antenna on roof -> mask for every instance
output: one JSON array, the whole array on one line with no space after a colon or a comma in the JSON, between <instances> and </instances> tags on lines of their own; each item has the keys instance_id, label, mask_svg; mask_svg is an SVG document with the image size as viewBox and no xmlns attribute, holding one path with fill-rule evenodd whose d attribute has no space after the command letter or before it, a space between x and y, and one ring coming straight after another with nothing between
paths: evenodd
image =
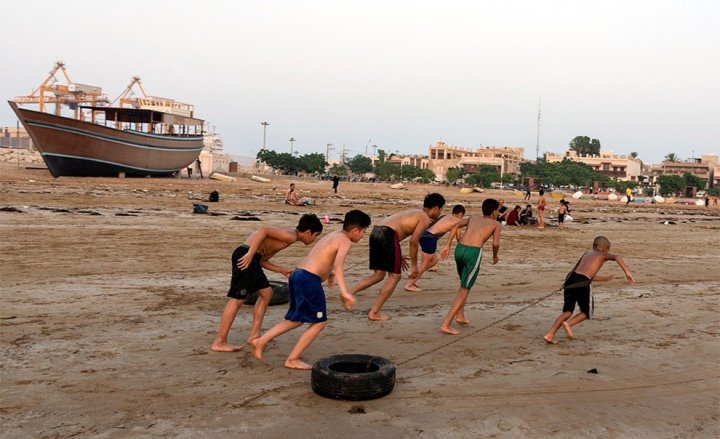
<instances>
[{"instance_id":1,"label":"antenna on roof","mask_svg":"<svg viewBox=\"0 0 720 439\"><path fill-rule=\"evenodd\" d=\"M539 148L540 136L540 131L541 111L541 98L539 98L538 112L537 133L536 154L536 161L539 160L539 152L540 146Z\"/></svg>"}]
</instances>

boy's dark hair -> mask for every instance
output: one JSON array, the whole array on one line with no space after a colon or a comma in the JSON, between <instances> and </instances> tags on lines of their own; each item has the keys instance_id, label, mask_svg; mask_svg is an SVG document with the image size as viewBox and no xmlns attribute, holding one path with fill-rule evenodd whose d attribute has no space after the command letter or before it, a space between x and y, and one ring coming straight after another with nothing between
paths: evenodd
<instances>
[{"instance_id":1,"label":"boy's dark hair","mask_svg":"<svg viewBox=\"0 0 720 439\"><path fill-rule=\"evenodd\" d=\"M600 247L604 247L609 250L610 246L611 246L610 242L606 237L602 236L598 236L594 239L593 244L593 249L596 250L600 248Z\"/></svg>"},{"instance_id":2,"label":"boy's dark hair","mask_svg":"<svg viewBox=\"0 0 720 439\"><path fill-rule=\"evenodd\" d=\"M360 210L351 210L346 213L344 218L343 225L343 230L347 232L351 231L354 228L364 229L368 228L371 223L371 219L369 215L364 212Z\"/></svg>"},{"instance_id":3,"label":"boy's dark hair","mask_svg":"<svg viewBox=\"0 0 720 439\"><path fill-rule=\"evenodd\" d=\"M482 212L484 216L488 216L492 214L492 212L498 209L499 207L499 203L497 200L490 198L487 199L482 202Z\"/></svg>"},{"instance_id":4,"label":"boy's dark hair","mask_svg":"<svg viewBox=\"0 0 720 439\"><path fill-rule=\"evenodd\" d=\"M541 189L540 188L539 195L544 195L544 191L545 190Z\"/></svg>"},{"instance_id":5,"label":"boy's dark hair","mask_svg":"<svg viewBox=\"0 0 720 439\"><path fill-rule=\"evenodd\" d=\"M459 205L455 205L452 210L452 214L455 215L462 212L463 216L466 212L466 208L465 210L464 206L457 204Z\"/></svg>"},{"instance_id":6,"label":"boy's dark hair","mask_svg":"<svg viewBox=\"0 0 720 439\"><path fill-rule=\"evenodd\" d=\"M304 214L300 219L296 228L297 231L302 232L309 230L313 233L320 233L323 231L323 227L322 223L319 219L315 214Z\"/></svg>"},{"instance_id":7,"label":"boy's dark hair","mask_svg":"<svg viewBox=\"0 0 720 439\"><path fill-rule=\"evenodd\" d=\"M527 208L531 208L533 207L529 204L525 207Z\"/></svg>"},{"instance_id":8,"label":"boy's dark hair","mask_svg":"<svg viewBox=\"0 0 720 439\"><path fill-rule=\"evenodd\" d=\"M432 193L425 196L423 207L430 209L434 207L443 208L445 204L445 199L441 194L437 193Z\"/></svg>"}]
</instances>

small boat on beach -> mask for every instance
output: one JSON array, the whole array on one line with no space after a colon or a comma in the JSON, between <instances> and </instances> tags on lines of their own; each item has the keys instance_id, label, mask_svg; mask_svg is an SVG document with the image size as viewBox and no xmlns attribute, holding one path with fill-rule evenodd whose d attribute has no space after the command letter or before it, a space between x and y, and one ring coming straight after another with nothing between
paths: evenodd
<instances>
[{"instance_id":1,"label":"small boat on beach","mask_svg":"<svg viewBox=\"0 0 720 439\"><path fill-rule=\"evenodd\" d=\"M139 76L135 77L122 95L113 102L119 102L117 106L107 105L108 101L99 87L71 83L62 63L58 62L46 81L30 95L18 97L9 104L29 134L53 177L66 176L170 176L197 160L203 148L203 120L194 118L194 106L169 99L149 96L143 91ZM69 81L67 85L58 84L54 75L61 71ZM143 97L131 99L133 85L139 86ZM62 104L74 112L73 118L62 114ZM44 111L47 103L55 103L55 114ZM21 107L22 104L39 104L38 111Z\"/></svg>"}]
</instances>

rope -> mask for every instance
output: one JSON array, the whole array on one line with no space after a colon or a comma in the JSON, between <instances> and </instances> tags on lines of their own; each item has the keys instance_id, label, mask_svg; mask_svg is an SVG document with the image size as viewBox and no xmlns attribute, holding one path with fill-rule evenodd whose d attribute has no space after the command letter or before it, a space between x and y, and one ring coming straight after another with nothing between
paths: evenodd
<instances>
[{"instance_id":1,"label":"rope","mask_svg":"<svg viewBox=\"0 0 720 439\"><path fill-rule=\"evenodd\" d=\"M545 300L565 288L575 288L588 285L591 283L591 279L566 286L562 286L548 294L533 300L524 306L510 314L503 317L473 331L462 335L442 345L416 355L396 364L402 365L427 355L438 351L461 341L465 338L485 330L513 317Z\"/></svg>"}]
</instances>

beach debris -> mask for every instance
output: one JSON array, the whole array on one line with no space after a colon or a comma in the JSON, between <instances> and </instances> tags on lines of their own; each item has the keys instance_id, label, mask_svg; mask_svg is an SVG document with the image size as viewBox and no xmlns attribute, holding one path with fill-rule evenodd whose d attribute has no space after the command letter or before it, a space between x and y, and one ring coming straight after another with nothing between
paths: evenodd
<instances>
[{"instance_id":1,"label":"beach debris","mask_svg":"<svg viewBox=\"0 0 720 439\"><path fill-rule=\"evenodd\" d=\"M222 181L227 181L231 182L236 180L235 177L228 176L217 172L214 172L210 174L209 178L212 179Z\"/></svg>"},{"instance_id":2,"label":"beach debris","mask_svg":"<svg viewBox=\"0 0 720 439\"><path fill-rule=\"evenodd\" d=\"M0 211L5 212L15 212L22 213L23 211L17 208L11 206L7 206L5 207L0 207Z\"/></svg>"},{"instance_id":3,"label":"beach debris","mask_svg":"<svg viewBox=\"0 0 720 439\"><path fill-rule=\"evenodd\" d=\"M581 199L583 194L582 191L576 191L572 196L573 199Z\"/></svg>"},{"instance_id":4,"label":"beach debris","mask_svg":"<svg viewBox=\"0 0 720 439\"><path fill-rule=\"evenodd\" d=\"M390 186L391 189L400 189L398 190L406 189L403 183L398 183Z\"/></svg>"},{"instance_id":5,"label":"beach debris","mask_svg":"<svg viewBox=\"0 0 720 439\"><path fill-rule=\"evenodd\" d=\"M353 414L365 414L366 412L365 407L362 405L352 405L350 409L349 408L348 413Z\"/></svg>"},{"instance_id":6,"label":"beach debris","mask_svg":"<svg viewBox=\"0 0 720 439\"><path fill-rule=\"evenodd\" d=\"M595 368L593 368L589 370L588 369L587 373L597 374L599 373L597 369Z\"/></svg>"},{"instance_id":7,"label":"beach debris","mask_svg":"<svg viewBox=\"0 0 720 439\"><path fill-rule=\"evenodd\" d=\"M616 194L612 193L610 193L607 197L608 200L610 201L614 201L618 200L618 196Z\"/></svg>"},{"instance_id":8,"label":"beach debris","mask_svg":"<svg viewBox=\"0 0 720 439\"><path fill-rule=\"evenodd\" d=\"M324 219L323 217L323 223L325 224L329 224L330 222L330 217L328 215L325 215Z\"/></svg>"},{"instance_id":9,"label":"beach debris","mask_svg":"<svg viewBox=\"0 0 720 439\"><path fill-rule=\"evenodd\" d=\"M251 178L250 179L257 182L261 182L265 183L270 182L270 179L254 175L253 175L249 177Z\"/></svg>"},{"instance_id":10,"label":"beach debris","mask_svg":"<svg viewBox=\"0 0 720 439\"><path fill-rule=\"evenodd\" d=\"M217 191L212 191L209 196L208 201L211 202L219 202L219 192Z\"/></svg>"},{"instance_id":11,"label":"beach debris","mask_svg":"<svg viewBox=\"0 0 720 439\"><path fill-rule=\"evenodd\" d=\"M208 213L208 206L203 204L201 204L193 203L193 213L200 214L204 214Z\"/></svg>"},{"instance_id":12,"label":"beach debris","mask_svg":"<svg viewBox=\"0 0 720 439\"><path fill-rule=\"evenodd\" d=\"M230 220L247 221L262 221L257 217L253 216L243 217L239 216L235 216Z\"/></svg>"},{"instance_id":13,"label":"beach debris","mask_svg":"<svg viewBox=\"0 0 720 439\"><path fill-rule=\"evenodd\" d=\"M474 188L462 188L460 189L460 193L464 194L475 193L482 193L485 191L481 188L477 187L472 187Z\"/></svg>"}]
</instances>

